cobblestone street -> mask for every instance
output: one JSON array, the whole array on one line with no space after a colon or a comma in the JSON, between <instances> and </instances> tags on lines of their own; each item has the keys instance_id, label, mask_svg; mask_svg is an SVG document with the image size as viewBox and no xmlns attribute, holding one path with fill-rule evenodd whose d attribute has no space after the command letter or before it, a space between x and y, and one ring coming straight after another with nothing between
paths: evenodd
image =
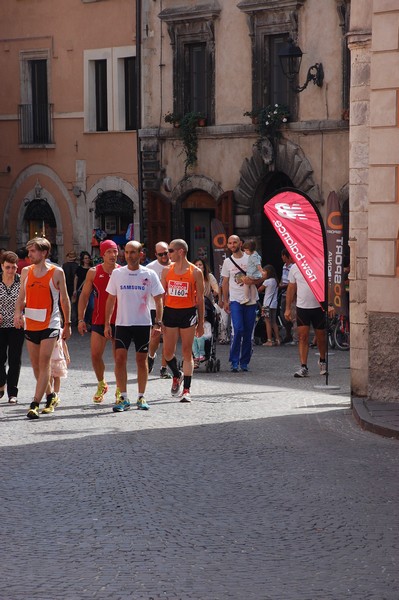
<instances>
[{"instance_id":1,"label":"cobblestone street","mask_svg":"<svg viewBox=\"0 0 399 600\"><path fill-rule=\"evenodd\" d=\"M298 347L255 347L250 373L229 373L227 346L216 346L222 369L217 373L196 372L192 383L193 404L182 404L170 396L170 382L159 379L159 355L145 395L151 407L149 412L133 410L115 415L111 410L115 385L111 352L107 349L107 377L110 387L104 405L94 405L91 399L96 387L90 359L89 336L81 338L75 330L69 344L72 361L67 380L61 380L61 403L53 415L42 415L37 422L25 418L33 388L33 375L25 350L18 405L0 404L2 469L1 488L1 519L2 527L0 599L5 600L59 600L101 599L161 600L398 600L399 519L398 442L361 430L351 415L349 395L349 353L331 351L329 384L340 389L323 389L314 349L309 351L309 379L294 379L293 375L298 366ZM136 402L134 353L130 355L129 398Z\"/></svg>"}]
</instances>

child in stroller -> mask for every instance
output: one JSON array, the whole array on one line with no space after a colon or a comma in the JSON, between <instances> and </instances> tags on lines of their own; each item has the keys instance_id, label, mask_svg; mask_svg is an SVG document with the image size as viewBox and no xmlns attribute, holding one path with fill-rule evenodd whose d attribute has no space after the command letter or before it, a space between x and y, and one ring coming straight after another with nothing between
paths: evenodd
<instances>
[{"instance_id":1,"label":"child in stroller","mask_svg":"<svg viewBox=\"0 0 399 600\"><path fill-rule=\"evenodd\" d=\"M194 360L194 369L198 369L201 363L206 363L206 371L208 372L212 371L215 372L220 370L220 361L216 359L216 349L215 351L217 332L217 325L216 310L211 300L207 297L205 297L205 308L204 331L204 335L199 338L195 337L193 343L192 349Z\"/></svg>"}]
</instances>

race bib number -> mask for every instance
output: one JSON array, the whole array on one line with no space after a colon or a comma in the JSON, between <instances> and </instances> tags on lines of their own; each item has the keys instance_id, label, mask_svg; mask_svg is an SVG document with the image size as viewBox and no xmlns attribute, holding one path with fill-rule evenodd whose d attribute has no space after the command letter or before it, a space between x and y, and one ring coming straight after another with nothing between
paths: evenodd
<instances>
[{"instance_id":1,"label":"race bib number","mask_svg":"<svg viewBox=\"0 0 399 600\"><path fill-rule=\"evenodd\" d=\"M188 297L189 286L189 282L179 281L174 281L172 280L168 282L168 295L171 296L175 297L184 298Z\"/></svg>"}]
</instances>

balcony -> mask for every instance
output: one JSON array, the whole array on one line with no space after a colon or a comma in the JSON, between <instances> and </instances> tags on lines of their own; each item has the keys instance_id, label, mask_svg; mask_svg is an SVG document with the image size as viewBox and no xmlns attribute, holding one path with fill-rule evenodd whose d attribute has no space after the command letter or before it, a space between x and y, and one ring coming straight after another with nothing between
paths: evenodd
<instances>
[{"instance_id":1,"label":"balcony","mask_svg":"<svg viewBox=\"0 0 399 600\"><path fill-rule=\"evenodd\" d=\"M45 146L54 144L53 133L53 104L21 104L19 107L19 144L25 146Z\"/></svg>"}]
</instances>

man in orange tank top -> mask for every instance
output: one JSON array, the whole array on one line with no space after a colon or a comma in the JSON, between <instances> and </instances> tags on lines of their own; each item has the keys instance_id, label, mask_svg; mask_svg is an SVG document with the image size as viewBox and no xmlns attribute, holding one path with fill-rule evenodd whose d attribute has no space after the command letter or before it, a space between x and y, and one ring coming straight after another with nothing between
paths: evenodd
<instances>
[{"instance_id":1,"label":"man in orange tank top","mask_svg":"<svg viewBox=\"0 0 399 600\"><path fill-rule=\"evenodd\" d=\"M104 262L93 267L88 271L79 300L78 307L78 331L82 336L87 332L87 328L84 318L85 313L90 296L93 289L95 296L91 330L91 355L93 368L98 382L98 386L93 398L93 402L98 403L102 402L105 394L108 390L108 385L104 379L105 371L105 367L103 356L108 339L104 336L105 311L106 303L108 296L106 290L111 274L115 268L120 268L117 263L118 251L117 244L112 240L106 240L100 243L100 253ZM115 328L116 308L111 318L112 338L113 355L115 361L115 343L114 336ZM115 394L117 402L119 398L119 390L117 389Z\"/></svg>"},{"instance_id":2,"label":"man in orange tank top","mask_svg":"<svg viewBox=\"0 0 399 600\"><path fill-rule=\"evenodd\" d=\"M71 308L66 286L65 276L62 268L46 261L51 252L51 244L46 238L34 238L26 244L31 265L23 268L21 275L21 285L14 316L14 325L17 329L25 326L25 335L30 359L36 380L36 386L33 400L26 416L31 419L39 419L39 405L49 383L50 375L50 361L53 350L61 332L61 322L59 304L60 299L64 322L61 337L66 340L71 336ZM46 405L41 412L45 414L52 413L58 403L57 395L52 392L47 395Z\"/></svg>"},{"instance_id":3,"label":"man in orange tank top","mask_svg":"<svg viewBox=\"0 0 399 600\"><path fill-rule=\"evenodd\" d=\"M165 290L165 295L163 319L163 346L165 359L173 374L173 381L171 391L172 396L178 396L183 383L183 391L180 397L180 402L191 402L190 388L194 365L192 353L192 347L194 336L201 337L204 332L204 283L202 271L192 263L187 260L188 246L184 239L176 239L169 243L168 252L172 262L170 266L165 268L161 275L161 282ZM183 373L178 369L175 353L176 347L179 337L181 337L183 365Z\"/></svg>"}]
</instances>

